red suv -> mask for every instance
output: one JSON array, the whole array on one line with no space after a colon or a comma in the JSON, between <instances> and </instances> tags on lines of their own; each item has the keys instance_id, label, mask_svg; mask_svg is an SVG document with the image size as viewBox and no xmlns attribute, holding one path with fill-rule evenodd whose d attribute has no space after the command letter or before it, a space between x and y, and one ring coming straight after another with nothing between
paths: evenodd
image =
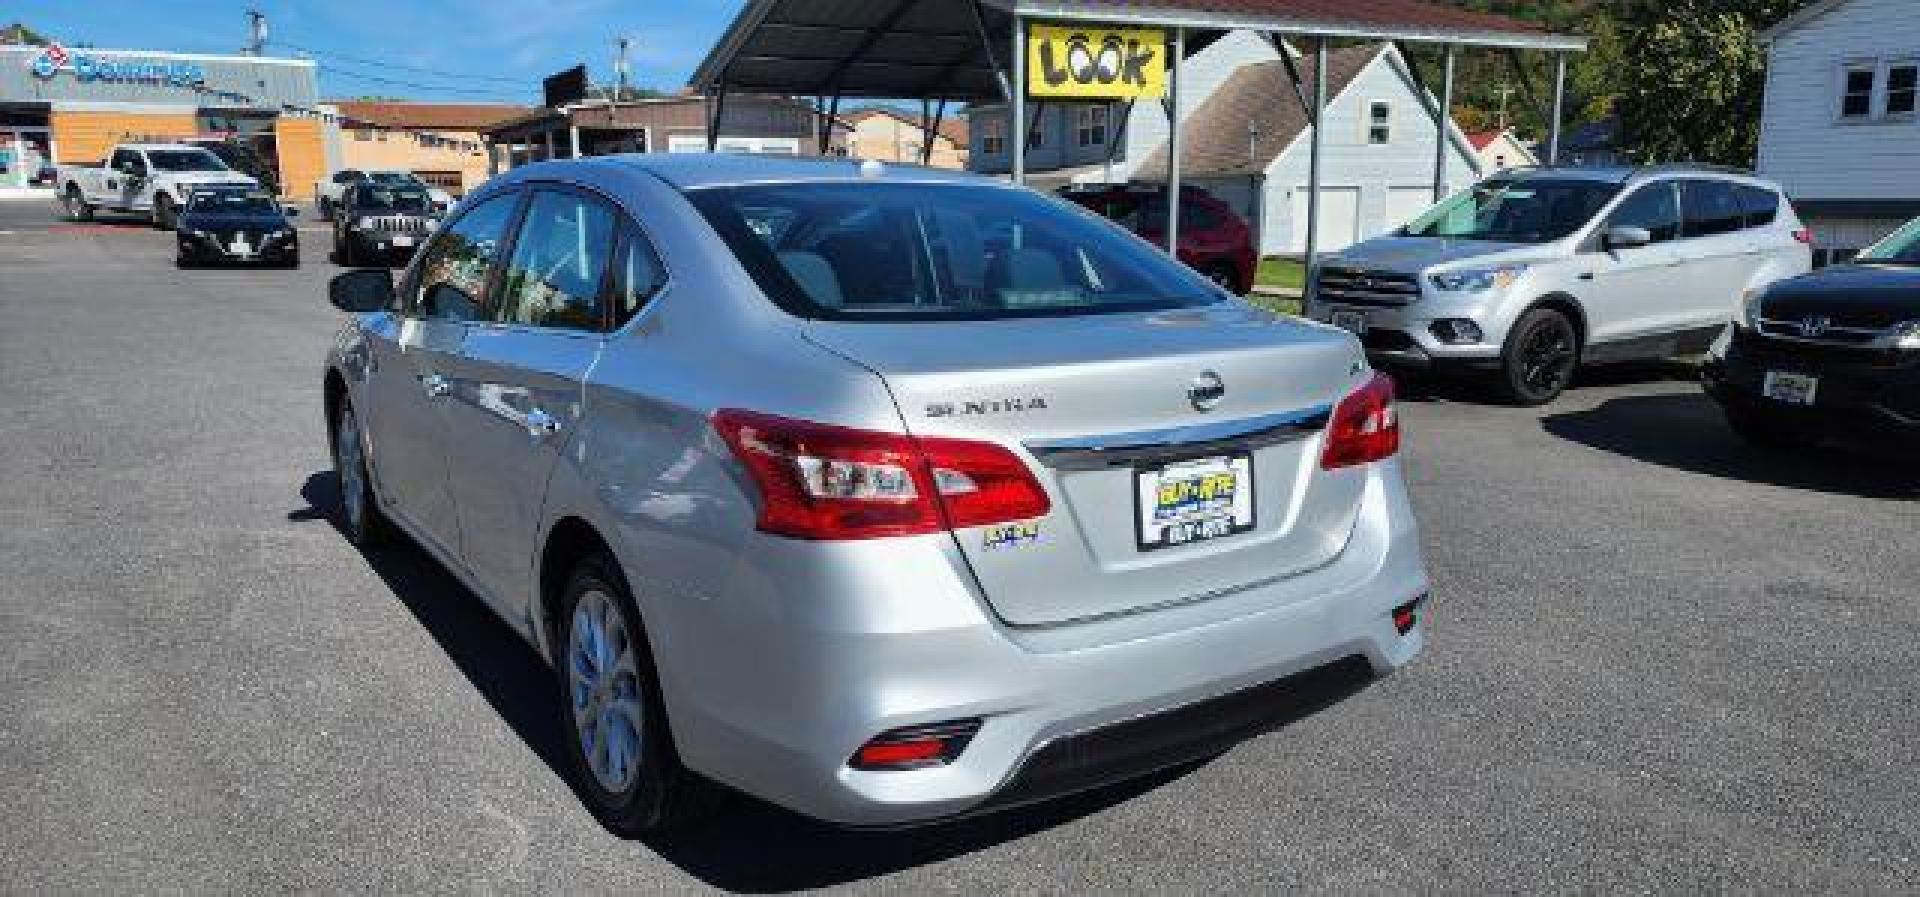
<instances>
[{"instance_id":1,"label":"red suv","mask_svg":"<svg viewBox=\"0 0 1920 897\"><path fill-rule=\"evenodd\" d=\"M1227 289L1243 296L1252 290L1258 261L1251 227L1229 206L1200 187L1183 187L1178 259ZM1164 244L1167 219L1166 188L1153 186L1105 185L1093 187L1071 187L1061 190L1061 196L1113 220L1150 242Z\"/></svg>"}]
</instances>

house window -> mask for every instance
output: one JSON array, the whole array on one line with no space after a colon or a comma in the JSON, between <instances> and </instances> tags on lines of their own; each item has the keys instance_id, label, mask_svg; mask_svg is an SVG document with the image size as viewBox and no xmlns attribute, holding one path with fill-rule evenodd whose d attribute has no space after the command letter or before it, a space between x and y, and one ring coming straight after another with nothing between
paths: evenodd
<instances>
[{"instance_id":1,"label":"house window","mask_svg":"<svg viewBox=\"0 0 1920 897\"><path fill-rule=\"evenodd\" d=\"M1847 68L1844 77L1844 89L1842 101L1841 116L1847 119L1865 119L1871 117L1877 77L1877 66Z\"/></svg>"},{"instance_id":2,"label":"house window","mask_svg":"<svg viewBox=\"0 0 1920 897\"><path fill-rule=\"evenodd\" d=\"M1391 105L1384 101L1373 101L1369 107L1367 140L1370 145L1387 145L1391 139Z\"/></svg>"},{"instance_id":3,"label":"house window","mask_svg":"<svg viewBox=\"0 0 1920 897\"><path fill-rule=\"evenodd\" d=\"M1005 133L1007 124L1007 120L996 118L986 118L981 121L981 144L983 153L991 155L1002 154L1006 152L1006 146Z\"/></svg>"},{"instance_id":4,"label":"house window","mask_svg":"<svg viewBox=\"0 0 1920 897\"><path fill-rule=\"evenodd\" d=\"M1888 67L1886 112L1887 116L1912 116L1916 111L1916 100L1920 95L1920 64L1910 63L1902 63Z\"/></svg>"},{"instance_id":5,"label":"house window","mask_svg":"<svg viewBox=\"0 0 1920 897\"><path fill-rule=\"evenodd\" d=\"M1104 146L1107 141L1108 109L1104 106L1082 106L1076 110L1076 137L1078 145L1082 147Z\"/></svg>"}]
</instances>

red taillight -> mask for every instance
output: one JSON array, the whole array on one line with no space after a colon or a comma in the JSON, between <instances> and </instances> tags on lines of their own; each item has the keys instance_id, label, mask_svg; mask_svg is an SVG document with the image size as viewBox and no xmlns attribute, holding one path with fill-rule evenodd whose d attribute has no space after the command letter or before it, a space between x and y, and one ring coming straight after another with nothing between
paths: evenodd
<instances>
[{"instance_id":1,"label":"red taillight","mask_svg":"<svg viewBox=\"0 0 1920 897\"><path fill-rule=\"evenodd\" d=\"M1792 236L1798 242L1805 245L1812 245L1813 241L1813 234L1811 230L1807 228L1801 228L1793 231Z\"/></svg>"},{"instance_id":2,"label":"red taillight","mask_svg":"<svg viewBox=\"0 0 1920 897\"><path fill-rule=\"evenodd\" d=\"M1394 407L1394 389L1392 379L1376 372L1367 383L1344 399L1333 412L1322 462L1322 469L1333 470L1383 460L1396 454L1399 448L1400 434L1397 413Z\"/></svg>"},{"instance_id":3,"label":"red taillight","mask_svg":"<svg viewBox=\"0 0 1920 897\"><path fill-rule=\"evenodd\" d=\"M714 426L754 477L764 500L757 526L767 533L810 539L864 539L920 534L1044 516L1051 507L1044 489L1018 457L996 444L944 438L928 438L847 428L727 408L714 414Z\"/></svg>"},{"instance_id":4,"label":"red taillight","mask_svg":"<svg viewBox=\"0 0 1920 897\"><path fill-rule=\"evenodd\" d=\"M867 771L897 771L921 769L949 764L963 752L981 726L981 720L969 719L935 725L893 730L875 737L860 747L848 761L850 768Z\"/></svg>"}]
</instances>

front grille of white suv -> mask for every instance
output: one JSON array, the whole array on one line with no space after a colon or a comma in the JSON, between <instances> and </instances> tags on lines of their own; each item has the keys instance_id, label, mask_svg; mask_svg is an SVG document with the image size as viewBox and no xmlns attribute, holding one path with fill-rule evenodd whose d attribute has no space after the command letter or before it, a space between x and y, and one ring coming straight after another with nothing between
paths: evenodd
<instances>
[{"instance_id":1,"label":"front grille of white suv","mask_svg":"<svg viewBox=\"0 0 1920 897\"><path fill-rule=\"evenodd\" d=\"M1400 306L1409 304L1420 298L1421 291L1416 277L1411 275L1334 266L1325 266L1319 272L1316 300L1350 305Z\"/></svg>"}]
</instances>

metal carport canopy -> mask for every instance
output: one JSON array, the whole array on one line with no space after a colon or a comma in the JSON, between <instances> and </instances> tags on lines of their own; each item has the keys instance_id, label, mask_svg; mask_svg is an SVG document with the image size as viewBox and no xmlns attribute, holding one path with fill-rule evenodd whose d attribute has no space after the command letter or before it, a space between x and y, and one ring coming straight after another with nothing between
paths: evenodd
<instances>
[{"instance_id":1,"label":"metal carport canopy","mask_svg":"<svg viewBox=\"0 0 1920 897\"><path fill-rule=\"evenodd\" d=\"M1093 0L811 0L750 0L689 81L697 89L786 95L900 99L925 98L987 103L1006 99L999 73L1010 65L1008 39L1014 19L1089 21L1189 29L1193 46L1232 28L1341 39L1383 40L1553 51L1585 51L1586 38L1550 33L1530 23L1413 0L1154 0L1150 2L1097 2Z\"/></svg>"}]
</instances>

